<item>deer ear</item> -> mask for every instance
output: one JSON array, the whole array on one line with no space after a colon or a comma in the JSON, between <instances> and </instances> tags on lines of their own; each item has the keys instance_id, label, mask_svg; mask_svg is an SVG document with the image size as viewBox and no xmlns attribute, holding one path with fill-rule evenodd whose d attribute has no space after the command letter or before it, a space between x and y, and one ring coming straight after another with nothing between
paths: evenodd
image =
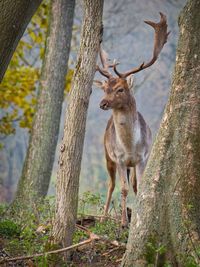
<instances>
[{"instance_id":1,"label":"deer ear","mask_svg":"<svg viewBox=\"0 0 200 267\"><path fill-rule=\"evenodd\" d=\"M133 75L131 75L127 77L127 82L129 90L133 91L134 85L134 79Z\"/></svg>"},{"instance_id":2,"label":"deer ear","mask_svg":"<svg viewBox=\"0 0 200 267\"><path fill-rule=\"evenodd\" d=\"M99 88L102 89L103 89L104 84L105 83L97 80L94 80L93 82L93 86L94 85Z\"/></svg>"},{"instance_id":3,"label":"deer ear","mask_svg":"<svg viewBox=\"0 0 200 267\"><path fill-rule=\"evenodd\" d=\"M131 75L127 77L127 79L128 89L132 92L130 93L134 94L134 80L133 75Z\"/></svg>"}]
</instances>

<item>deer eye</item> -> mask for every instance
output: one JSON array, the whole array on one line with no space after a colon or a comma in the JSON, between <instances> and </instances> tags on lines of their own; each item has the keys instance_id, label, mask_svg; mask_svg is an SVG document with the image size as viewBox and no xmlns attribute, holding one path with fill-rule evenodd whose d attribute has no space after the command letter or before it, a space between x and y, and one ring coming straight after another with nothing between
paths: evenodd
<instances>
[{"instance_id":1,"label":"deer eye","mask_svg":"<svg viewBox=\"0 0 200 267\"><path fill-rule=\"evenodd\" d=\"M117 93L122 93L124 90L125 89L121 88L117 90Z\"/></svg>"}]
</instances>

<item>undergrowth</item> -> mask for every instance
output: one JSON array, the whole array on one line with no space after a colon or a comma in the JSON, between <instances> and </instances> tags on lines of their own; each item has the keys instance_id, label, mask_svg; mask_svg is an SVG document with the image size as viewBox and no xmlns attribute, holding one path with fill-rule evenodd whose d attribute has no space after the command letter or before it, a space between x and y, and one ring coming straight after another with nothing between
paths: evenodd
<instances>
[{"instance_id":1,"label":"undergrowth","mask_svg":"<svg viewBox=\"0 0 200 267\"><path fill-rule=\"evenodd\" d=\"M53 197L49 197L40 203L36 203L30 208L23 209L23 213L19 212L13 219L12 214L7 212L8 206L0 206L0 251L11 257L41 253L56 249L58 248L52 245L52 231L53 221L55 202ZM98 216L93 218L92 223L86 225L87 229L95 234L102 236L109 240L116 240L122 243L126 243L127 240L128 230L122 230L120 227L119 222L112 219L109 219L103 222L100 222L98 215L102 214L103 204L103 200L101 196L97 194L93 194L90 192L85 192L79 201L79 207L78 218L80 222L86 218L90 221L91 214ZM49 266L58 266L62 267L67 266L87 266L88 261L90 264L95 258L106 250L107 245L103 242L99 242L94 253L94 249L90 249L85 252L74 252L77 264L72 259L71 263L66 264L63 260L61 254L40 257L30 260L34 262L34 266L42 267ZM77 229L74 234L73 241L74 244L78 243L88 238L87 232ZM26 266L27 262L20 262L21 266ZM78 265L79 261L86 264L87 265Z\"/></svg>"},{"instance_id":2,"label":"undergrowth","mask_svg":"<svg viewBox=\"0 0 200 267\"><path fill-rule=\"evenodd\" d=\"M37 257L27 261L17 261L10 265L2 265L5 266L31 266L44 267L52 266L66 267L64 266L73 267L103 266L110 267L118 266L125 251L125 246L128 236L128 229L121 229L119 220L118 219L120 212L116 205L112 204L112 215L106 221L100 222L100 216L103 211L103 206L104 202L102 196L89 192L85 192L79 200L79 207L77 225L80 225L92 233L102 238L98 241L90 244L85 247L81 247L73 251L71 260L67 262L63 260L62 254L57 254L45 256ZM39 203L34 203L31 208L20 207L15 207L15 215L8 211L9 207L5 205L0 205L0 260L6 256L11 258L17 256L31 255L45 252L57 249L58 247L52 244L52 231L55 203L54 197L49 197ZM160 256L163 257L167 251L166 247L158 242L152 237L146 245L146 252L145 257L149 267L159 266L156 262ZM74 234L73 241L74 245L89 238L87 231L77 228ZM185 267L200 267L196 263L194 257L188 257L181 255ZM161 267L174 267L170 262L164 262ZM200 254L200 248L197 252ZM114 241L117 245L113 245Z\"/></svg>"}]
</instances>

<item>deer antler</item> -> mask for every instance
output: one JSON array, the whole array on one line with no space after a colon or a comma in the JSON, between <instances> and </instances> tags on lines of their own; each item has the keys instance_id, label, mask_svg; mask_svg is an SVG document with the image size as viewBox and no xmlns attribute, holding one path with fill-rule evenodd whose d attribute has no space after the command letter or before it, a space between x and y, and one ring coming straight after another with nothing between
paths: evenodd
<instances>
[{"instance_id":1,"label":"deer antler","mask_svg":"<svg viewBox=\"0 0 200 267\"><path fill-rule=\"evenodd\" d=\"M112 77L112 75L109 71L109 68L116 66L114 65L118 65L118 63L114 62L112 63L114 64L110 64L109 61L110 61L108 57L108 54L104 51L100 44L100 49L99 53L101 61L103 68L100 68L97 64L96 66L96 70L100 72L103 76L107 77L108 79Z\"/></svg>"},{"instance_id":2,"label":"deer antler","mask_svg":"<svg viewBox=\"0 0 200 267\"><path fill-rule=\"evenodd\" d=\"M154 64L158 57L164 45L167 41L167 38L170 32L167 32L167 21L166 16L162 13L160 11L160 16L161 18L159 22L160 23L156 23L151 21L143 21L147 24L148 24L153 27L155 31L154 40L154 45L153 56L151 60L147 63L145 65L144 61L139 67L135 68L132 69L124 73L122 73L118 72L116 68L116 64L113 64L113 68L115 72L119 77L124 78L125 78L130 75L138 72L147 68L153 64Z\"/></svg>"}]
</instances>

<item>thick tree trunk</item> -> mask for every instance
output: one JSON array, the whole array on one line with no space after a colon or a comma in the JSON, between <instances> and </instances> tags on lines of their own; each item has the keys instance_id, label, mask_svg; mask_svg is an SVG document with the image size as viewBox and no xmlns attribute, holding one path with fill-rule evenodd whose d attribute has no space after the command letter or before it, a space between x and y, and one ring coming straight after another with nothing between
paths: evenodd
<instances>
[{"instance_id":1,"label":"thick tree trunk","mask_svg":"<svg viewBox=\"0 0 200 267\"><path fill-rule=\"evenodd\" d=\"M158 135L153 148L143 179L142 185L136 201L136 207L134 207L129 238L126 252L123 261L122 266L133 266L137 267L146 266L151 263L155 266L163 266L167 259L172 262L172 266L199 266L200 262L199 251L200 223L200 152L200 85L199 81L200 75L199 65L200 59L200 15L199 17L200 4L200 0L189 0L182 12L179 19L180 33L179 41L177 51L177 58L171 93ZM191 262L196 262L197 265L187 265Z\"/></svg>"},{"instance_id":2,"label":"thick tree trunk","mask_svg":"<svg viewBox=\"0 0 200 267\"><path fill-rule=\"evenodd\" d=\"M55 241L56 242L66 246L71 244L77 213L79 182L79 178L85 132L86 121L87 113L93 78L95 73L95 67L97 55L99 49L101 25L102 25L103 0L98 0L94 1L88 0L84 0L84 19L82 29L80 49L72 84L69 105L66 112L66 116L63 141L60 149L59 168L57 178L56 207L55 222L54 221L53 233Z\"/></svg>"},{"instance_id":3,"label":"thick tree trunk","mask_svg":"<svg viewBox=\"0 0 200 267\"><path fill-rule=\"evenodd\" d=\"M12 56L16 48L18 43L22 36L28 24L42 1L43 0L19 0L21 1L13 0L0 0L0 34L1 32L0 39L0 82L1 82Z\"/></svg>"},{"instance_id":4,"label":"thick tree trunk","mask_svg":"<svg viewBox=\"0 0 200 267\"><path fill-rule=\"evenodd\" d=\"M40 92L38 98L38 104L35 116L28 149L21 178L19 182L16 198L14 203L23 200L27 200L27 204L30 204L39 197L44 197L47 193L53 165L59 130L59 126L65 85L65 78L67 71L67 66L70 49L74 11L75 0L53 0L52 2L50 18L49 35L47 38L47 42L44 62L43 63L42 72L40 80Z\"/></svg>"}]
</instances>

